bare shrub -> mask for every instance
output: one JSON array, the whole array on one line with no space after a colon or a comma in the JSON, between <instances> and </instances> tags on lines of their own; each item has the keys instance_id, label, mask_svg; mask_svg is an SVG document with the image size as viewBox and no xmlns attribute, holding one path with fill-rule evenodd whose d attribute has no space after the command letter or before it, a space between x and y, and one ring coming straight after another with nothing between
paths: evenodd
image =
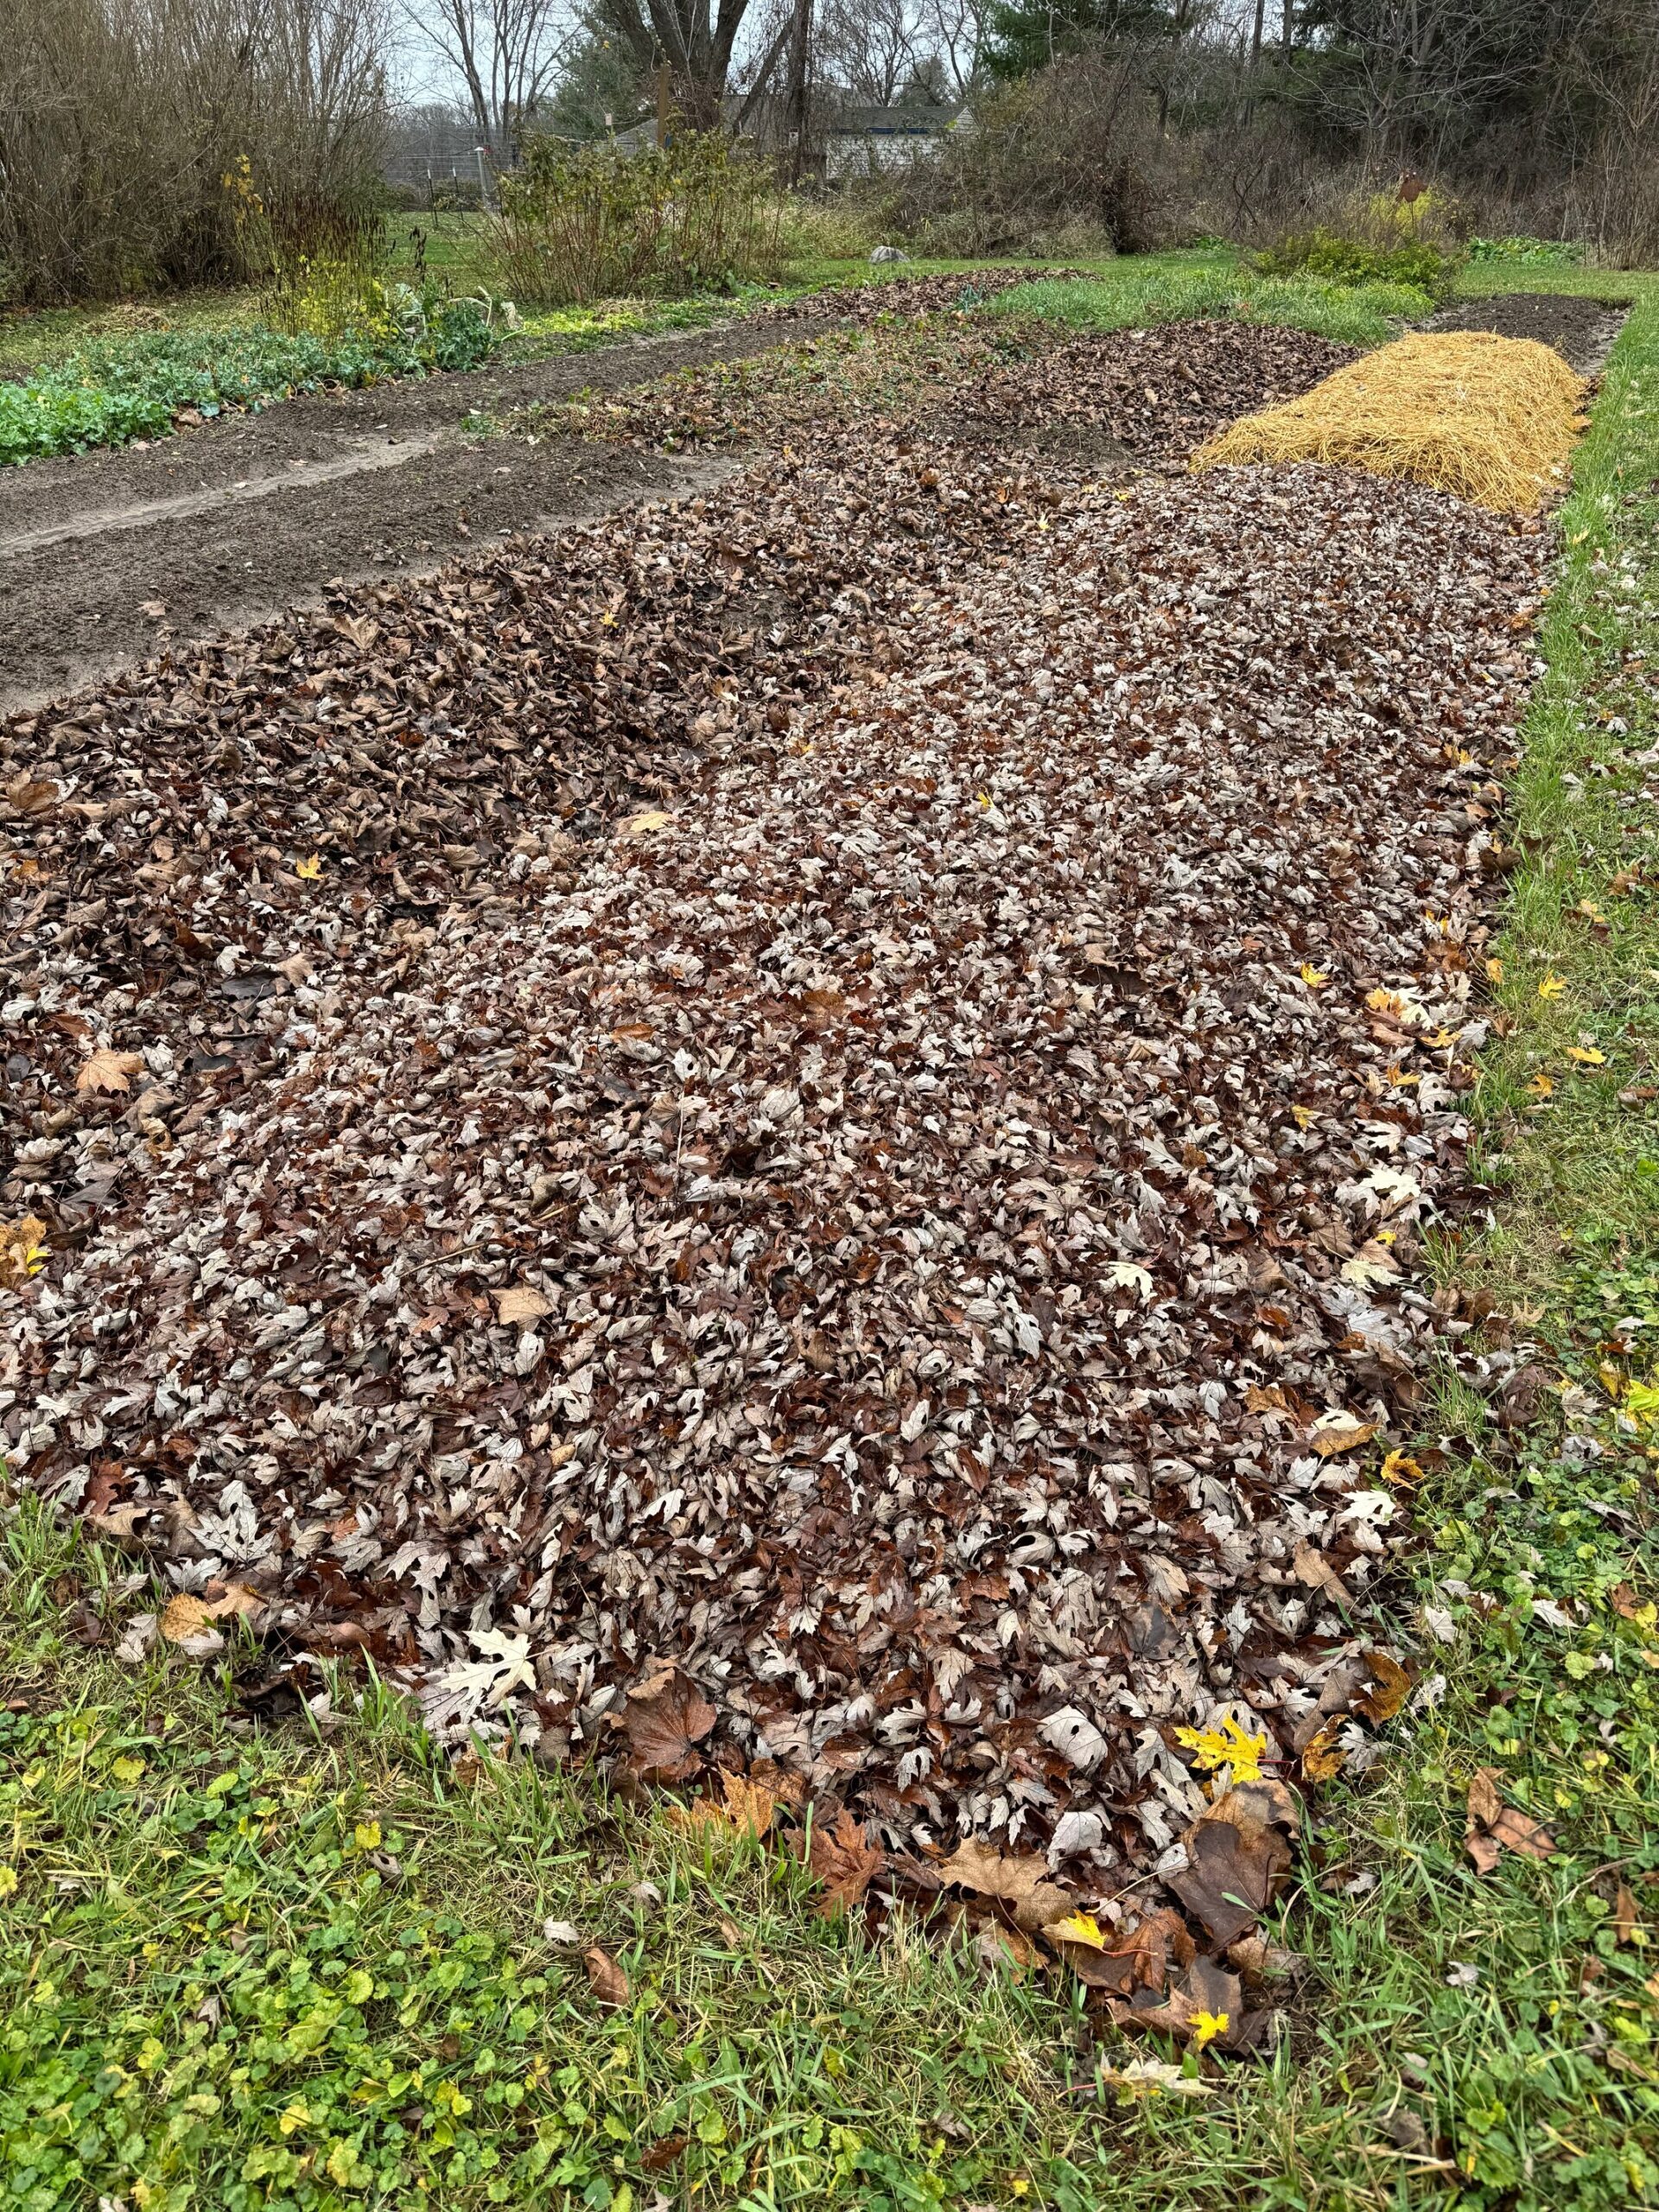
<instances>
[{"instance_id":1,"label":"bare shrub","mask_svg":"<svg viewBox=\"0 0 1659 2212\"><path fill-rule=\"evenodd\" d=\"M23 304L46 304L244 276L244 238L225 179L245 156L275 220L295 234L309 219L332 221L376 200L385 121L383 19L371 0L8 0L6 33L0 39L0 286Z\"/></svg>"},{"instance_id":2,"label":"bare shrub","mask_svg":"<svg viewBox=\"0 0 1659 2212\"><path fill-rule=\"evenodd\" d=\"M491 249L496 282L518 302L554 306L638 295L681 296L773 274L779 255L779 204L772 174L720 133L677 132L671 146L625 156L607 144L574 149L559 140L534 136L524 142L520 169L500 179L501 211Z\"/></svg>"},{"instance_id":3,"label":"bare shrub","mask_svg":"<svg viewBox=\"0 0 1659 2212\"><path fill-rule=\"evenodd\" d=\"M948 132L935 159L918 161L887 185L893 217L906 236L929 253L956 256L1048 251L1060 237L1102 241L1124 252L1148 250L1166 242L1173 223L1159 187L1165 163L1158 141L1156 98L1130 53L1101 48L1034 73L978 103L970 121Z\"/></svg>"}]
</instances>

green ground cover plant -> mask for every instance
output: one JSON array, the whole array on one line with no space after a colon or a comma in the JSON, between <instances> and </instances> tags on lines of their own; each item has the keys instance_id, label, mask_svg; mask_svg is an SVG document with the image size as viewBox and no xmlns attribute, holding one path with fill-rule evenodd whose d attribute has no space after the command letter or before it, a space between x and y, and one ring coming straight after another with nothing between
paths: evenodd
<instances>
[{"instance_id":1,"label":"green ground cover plant","mask_svg":"<svg viewBox=\"0 0 1659 2212\"><path fill-rule=\"evenodd\" d=\"M1376 244L1321 226L1287 237L1252 257L1252 268L1264 276L1287 277L1306 276L1346 285L1404 285L1440 299L1450 291L1459 262L1437 244L1421 240Z\"/></svg>"},{"instance_id":2,"label":"green ground cover plant","mask_svg":"<svg viewBox=\"0 0 1659 2212\"><path fill-rule=\"evenodd\" d=\"M1525 235L1484 237L1477 235L1469 239L1467 251L1471 263L1505 265L1570 267L1582 264L1586 257L1584 245L1576 240L1544 239Z\"/></svg>"},{"instance_id":3,"label":"green ground cover plant","mask_svg":"<svg viewBox=\"0 0 1659 2212\"><path fill-rule=\"evenodd\" d=\"M0 464L168 435L183 410L210 419L228 408L257 408L327 383L356 387L391 378L474 366L492 352L496 340L485 313L473 301L455 300L436 304L409 330L386 315L371 332L347 328L331 339L257 327L204 334L156 332L101 340L17 383L0 382Z\"/></svg>"}]
</instances>

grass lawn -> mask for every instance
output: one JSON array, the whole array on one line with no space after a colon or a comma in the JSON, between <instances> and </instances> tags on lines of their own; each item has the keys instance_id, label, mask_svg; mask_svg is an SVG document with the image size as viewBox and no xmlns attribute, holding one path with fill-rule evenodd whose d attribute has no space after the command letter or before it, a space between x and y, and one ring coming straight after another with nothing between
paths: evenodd
<instances>
[{"instance_id":1,"label":"grass lawn","mask_svg":"<svg viewBox=\"0 0 1659 2212\"><path fill-rule=\"evenodd\" d=\"M1488 1202L1439 1251L1445 1284L1492 1302L1490 1341L1514 1331L1541 1342L1530 1425L1447 1372L1421 1413L1417 1559L1389 1590L1394 1640L1414 1652L1420 1689L1369 1776L1333 1783L1309 1808L1299 1875L1274 1935L1305 1960L1277 2051L1215 2069L1207 2097L1100 2094L1076 1989L983 1962L938 1931L901 1923L880 1939L823 1915L803 1870L771 1843L688 1836L659 1803L630 1805L526 1761L435 1764L397 1699L342 1679L326 1713L256 1731L227 1664L119 1661L75 1639L91 1596L115 1618L154 1605L130 1560L54 1530L26 1503L10 1514L0 1593L0 2202L25 2207L278 2208L677 2205L1061 2208L1065 2212L1254 2206L1285 2212L1597 2212L1659 2203L1659 1643L1653 1470L1659 1460L1659 281L1614 272L1503 268L1490 289L1592 289L1636 298L1580 448L1538 650L1544 660L1503 821L1516 858L1491 988L1497 1016L1475 1095ZM1465 1806L1483 1769L1503 1800L1552 1831L1548 1857L1506 1850L1483 1876L1465 1853ZM582 1954L597 1944L628 1978L620 2004L600 2005ZM1150 2049L1113 2040L1116 2066Z\"/></svg>"}]
</instances>

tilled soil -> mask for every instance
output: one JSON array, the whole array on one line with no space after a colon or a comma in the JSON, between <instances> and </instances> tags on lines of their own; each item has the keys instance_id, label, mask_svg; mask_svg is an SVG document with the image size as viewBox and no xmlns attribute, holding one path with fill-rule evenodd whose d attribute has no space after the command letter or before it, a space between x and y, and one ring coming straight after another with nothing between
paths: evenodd
<instances>
[{"instance_id":1,"label":"tilled soil","mask_svg":"<svg viewBox=\"0 0 1659 2212\"><path fill-rule=\"evenodd\" d=\"M1426 327L1433 330L1483 330L1510 337L1532 339L1557 349L1581 376L1599 373L1627 315L1629 303L1610 305L1603 301L1565 295L1521 292L1459 302L1436 314Z\"/></svg>"},{"instance_id":2,"label":"tilled soil","mask_svg":"<svg viewBox=\"0 0 1659 2212\"><path fill-rule=\"evenodd\" d=\"M1378 1460L1445 1321L1418 1269L1423 1222L1460 1189L1492 812L1513 742L1545 537L1421 488L1323 470L1154 471L1126 483L869 425L757 463L709 499L365 594L8 728L11 1207L46 1223L48 1263L10 1295L3 1448L29 1479L166 1555L181 1588L255 1586L292 1642L353 1642L423 1671L441 1729L515 1712L550 1751L630 1751L636 1771L690 1778L707 1759L787 1774L920 1846L973 1830L1078 1853L1101 1888L1160 1857L1204 1802L1174 1731L1235 1719L1284 1758L1345 1709L1346 1604L1378 1574L1398 1521ZM1132 441L1128 334L1028 365L1050 408L1084 423L1096 392ZM1319 341L1240 333L1236 410L1326 371Z\"/></svg>"},{"instance_id":3,"label":"tilled soil","mask_svg":"<svg viewBox=\"0 0 1659 2212\"><path fill-rule=\"evenodd\" d=\"M734 359L773 347L811 322L743 323L547 360L289 401L263 412L200 425L143 448L102 451L0 471L0 707L35 704L219 628L251 624L294 604L315 603L330 581L430 572L471 544L622 507L642 494L696 486L680 471L567 443L504 450L497 440L464 434L462 422L582 391L622 389L684 364Z\"/></svg>"}]
</instances>

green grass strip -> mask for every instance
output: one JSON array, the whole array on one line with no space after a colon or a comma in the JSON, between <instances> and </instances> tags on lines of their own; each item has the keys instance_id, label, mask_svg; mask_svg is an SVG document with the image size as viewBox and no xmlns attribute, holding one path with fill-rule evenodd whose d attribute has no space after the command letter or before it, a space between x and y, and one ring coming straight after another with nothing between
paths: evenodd
<instances>
[{"instance_id":1,"label":"green grass strip","mask_svg":"<svg viewBox=\"0 0 1659 2212\"><path fill-rule=\"evenodd\" d=\"M1186 319L1235 317L1296 328L1359 346L1375 346L1398 334L1403 322L1427 316L1434 305L1428 294L1408 284L1346 284L1311 277L1265 277L1213 261L1191 267L1172 269L1127 262L1094 282L1038 280L1001 294L993 304L993 313L1036 315L1081 330L1105 331Z\"/></svg>"}]
</instances>

